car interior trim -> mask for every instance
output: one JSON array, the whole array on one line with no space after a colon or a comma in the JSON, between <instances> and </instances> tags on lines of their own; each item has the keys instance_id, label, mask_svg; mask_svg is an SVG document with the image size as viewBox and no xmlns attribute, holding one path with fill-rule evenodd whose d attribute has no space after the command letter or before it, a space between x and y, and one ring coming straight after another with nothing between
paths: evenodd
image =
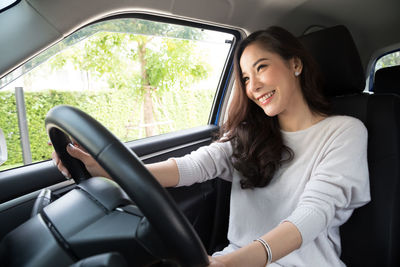
<instances>
[{"instance_id":1,"label":"car interior trim","mask_svg":"<svg viewBox=\"0 0 400 267\"><path fill-rule=\"evenodd\" d=\"M181 145L177 146L167 149L161 150L157 152L152 153L139 157L142 161L155 157L160 156L160 155L172 152L185 148L203 143L208 142L209 142L212 140L211 136L210 138L206 138Z\"/></svg>"}]
</instances>

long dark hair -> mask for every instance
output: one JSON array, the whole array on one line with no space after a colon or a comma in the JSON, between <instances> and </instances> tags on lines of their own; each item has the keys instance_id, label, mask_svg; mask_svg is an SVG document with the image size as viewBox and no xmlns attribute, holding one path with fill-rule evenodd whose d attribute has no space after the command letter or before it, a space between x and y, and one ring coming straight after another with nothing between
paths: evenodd
<instances>
[{"instance_id":1,"label":"long dark hair","mask_svg":"<svg viewBox=\"0 0 400 267\"><path fill-rule=\"evenodd\" d=\"M303 67L300 76L300 83L303 96L311 111L317 114L329 114L329 105L321 92L322 82L320 74L313 59L296 37L281 27L273 26L265 30L257 31L250 35L240 43L236 51L235 60L235 70L236 88L228 113L228 119L221 129L220 136L224 136L221 141L231 141L233 146L233 167L241 172L243 177L240 182L242 189L267 186L272 179L274 174L283 162L290 161L294 155L290 148L284 145L277 116L271 117L267 116L262 109L247 97L242 77L242 73L239 62L245 48L251 44L256 43L260 45L270 52L278 54L286 61L296 57L301 60Z\"/></svg>"}]
</instances>

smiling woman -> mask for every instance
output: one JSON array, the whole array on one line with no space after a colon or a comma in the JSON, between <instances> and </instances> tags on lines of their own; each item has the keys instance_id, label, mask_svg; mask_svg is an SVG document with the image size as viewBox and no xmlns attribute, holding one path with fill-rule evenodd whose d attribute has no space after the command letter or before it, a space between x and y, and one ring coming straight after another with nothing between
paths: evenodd
<instances>
[{"instance_id":1,"label":"smiling woman","mask_svg":"<svg viewBox=\"0 0 400 267\"><path fill-rule=\"evenodd\" d=\"M260 266L264 257L259 242L251 242L260 238L262 244L266 243L266 263L275 262L282 266L339 266L343 264L338 253L341 243L330 240L339 240L338 227L347 221L352 212L347 210L350 205L354 209L370 201L367 158L367 131L359 120L345 116L328 116L329 107L322 94L322 85L316 76L315 63L298 39L281 27L271 27L250 35L239 44L236 56L236 81L238 85L229 112L228 120L222 129L220 142L201 149L177 161L180 172L180 185L187 185L197 181L212 179L215 175L232 182L230 221L228 235L230 245L217 254L222 262L239 266ZM349 165L350 159L358 159L357 164ZM271 96L265 101L266 94Z\"/></svg>"},{"instance_id":2,"label":"smiling woman","mask_svg":"<svg viewBox=\"0 0 400 267\"><path fill-rule=\"evenodd\" d=\"M235 156L240 159L235 166L244 173L252 173L249 177L249 181L243 180L243 187L262 186L267 185L272 178L281 161L282 153L286 154L282 161L292 158L291 151L283 143L279 131L297 131L309 127L322 119L329 114L329 105L322 94L321 80L314 60L297 40L291 34L280 28L272 27L265 31L258 31L252 34L240 44L237 54L236 67L236 79L239 89L235 91L226 127L227 133L237 131L237 139ZM256 165L263 174L253 170ZM264 97L268 95L272 95L268 100ZM267 125L261 129L259 125ZM258 134L260 129L264 134ZM260 114L260 107L264 112Z\"/></svg>"}]
</instances>

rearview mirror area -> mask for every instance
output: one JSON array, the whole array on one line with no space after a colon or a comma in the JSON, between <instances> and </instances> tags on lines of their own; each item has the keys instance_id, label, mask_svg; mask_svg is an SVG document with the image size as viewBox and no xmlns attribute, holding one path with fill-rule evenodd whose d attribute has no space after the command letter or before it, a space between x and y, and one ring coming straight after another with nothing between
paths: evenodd
<instances>
[{"instance_id":1,"label":"rearview mirror area","mask_svg":"<svg viewBox=\"0 0 400 267\"><path fill-rule=\"evenodd\" d=\"M3 132L0 128L0 166L5 162L7 161L7 147L5 137Z\"/></svg>"}]
</instances>

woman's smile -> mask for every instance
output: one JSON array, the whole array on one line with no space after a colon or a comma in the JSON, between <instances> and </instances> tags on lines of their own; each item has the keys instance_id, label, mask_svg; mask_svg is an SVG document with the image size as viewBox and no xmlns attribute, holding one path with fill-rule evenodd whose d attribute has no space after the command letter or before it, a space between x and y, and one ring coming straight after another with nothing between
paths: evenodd
<instances>
[{"instance_id":1,"label":"woman's smile","mask_svg":"<svg viewBox=\"0 0 400 267\"><path fill-rule=\"evenodd\" d=\"M257 98L261 105L265 106L266 105L270 103L271 102L274 95L276 91L274 90L272 90L272 91Z\"/></svg>"}]
</instances>

